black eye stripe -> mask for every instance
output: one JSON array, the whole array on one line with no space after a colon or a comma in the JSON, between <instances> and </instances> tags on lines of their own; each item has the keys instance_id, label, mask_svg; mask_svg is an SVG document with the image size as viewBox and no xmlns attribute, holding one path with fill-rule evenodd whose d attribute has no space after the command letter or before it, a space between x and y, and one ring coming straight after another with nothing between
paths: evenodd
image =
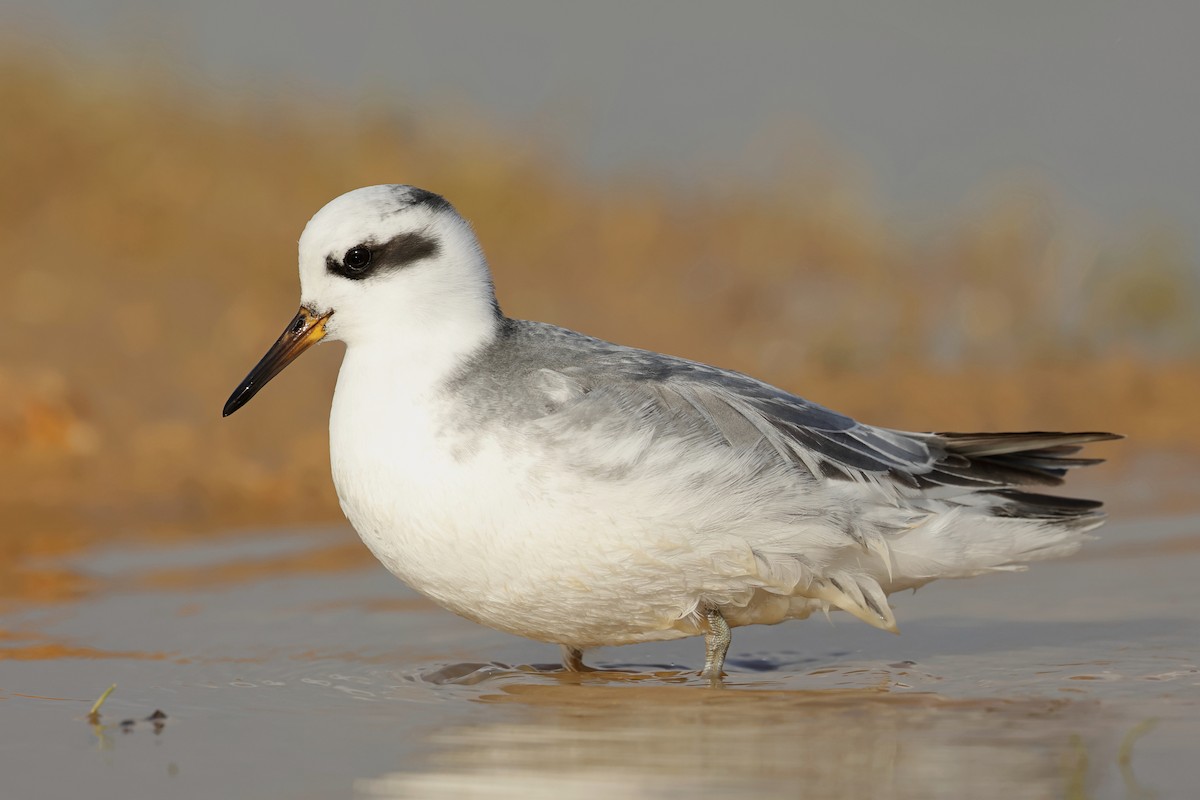
<instances>
[{"instance_id":1,"label":"black eye stripe","mask_svg":"<svg viewBox=\"0 0 1200 800\"><path fill-rule=\"evenodd\" d=\"M437 254L439 247L437 240L420 232L411 232L398 235L382 245L366 242L351 248L339 257L331 255L326 257L326 267L329 272L351 280L359 280L378 275L385 275Z\"/></svg>"}]
</instances>

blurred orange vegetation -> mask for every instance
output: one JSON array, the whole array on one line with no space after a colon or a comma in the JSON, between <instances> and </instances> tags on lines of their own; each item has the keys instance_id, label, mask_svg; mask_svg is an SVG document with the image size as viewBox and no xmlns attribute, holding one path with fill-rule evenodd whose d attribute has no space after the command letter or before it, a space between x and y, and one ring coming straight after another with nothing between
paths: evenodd
<instances>
[{"instance_id":1,"label":"blurred orange vegetation","mask_svg":"<svg viewBox=\"0 0 1200 800\"><path fill-rule=\"evenodd\" d=\"M357 185L410 182L444 194L474 223L492 263L502 304L510 315L553 321L604 337L740 369L874 423L907 429L1115 429L1132 439L1104 454L1200 446L1194 406L1200 395L1200 295L1190 253L1167 232L1148 232L1118 252L1094 252L1070 234L1046 192L1021 186L999 191L940 235L915 240L889 223L829 154L815 153L765 187L700 176L685 190L651 175L592 181L565 169L540 143L443 116L426 121L417 109L338 109L302 99L218 98L168 82L74 69L21 53L0 61L1 285L8 333L0 342L0 495L7 521L0 536L0 565L22 555L54 553L96 536L193 534L251 525L288 525L341 519L327 473L326 415L339 357L336 345L307 355L235 418L220 419L221 403L293 315L297 299L294 246L304 221L327 200ZM15 579L0 566L0 585Z\"/></svg>"}]
</instances>

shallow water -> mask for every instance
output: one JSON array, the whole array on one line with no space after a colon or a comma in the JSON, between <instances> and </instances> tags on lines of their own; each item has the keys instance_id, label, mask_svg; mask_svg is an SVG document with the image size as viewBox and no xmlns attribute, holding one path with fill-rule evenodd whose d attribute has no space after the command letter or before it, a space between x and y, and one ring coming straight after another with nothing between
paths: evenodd
<instances>
[{"instance_id":1,"label":"shallow water","mask_svg":"<svg viewBox=\"0 0 1200 800\"><path fill-rule=\"evenodd\" d=\"M713 690L693 675L704 657L699 640L598 650L587 659L607 671L569 676L550 669L558 650L489 631L435 608L368 561L343 556L360 546L350 530L249 533L208 543L101 550L44 566L84 572L88 588L75 602L9 606L0 616L0 796L17 798L106 797L406 798L495 797L856 797L889 798L1192 797L1200 780L1200 583L1200 516L1111 523L1080 557L1010 574L943 583L893 598L903 635L891 636L844 616L735 631L726 686ZM85 720L92 701L114 681L97 725ZM157 709L168 715L158 725L145 719Z\"/></svg>"}]
</instances>

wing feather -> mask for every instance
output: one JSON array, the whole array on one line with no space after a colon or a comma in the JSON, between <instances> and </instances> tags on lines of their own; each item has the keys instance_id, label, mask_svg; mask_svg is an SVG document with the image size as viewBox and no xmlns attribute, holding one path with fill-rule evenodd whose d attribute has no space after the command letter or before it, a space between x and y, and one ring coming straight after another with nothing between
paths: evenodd
<instances>
[{"instance_id":1,"label":"wing feather","mask_svg":"<svg viewBox=\"0 0 1200 800\"><path fill-rule=\"evenodd\" d=\"M661 411L683 418L683 424L706 432L736 448L767 443L779 456L822 479L844 479L874 483L889 481L902 488L926 491L942 487L989 489L1028 484L1053 485L1061 483L1067 470L1099 463L1101 459L1074 457L1084 444L1122 437L1105 432L918 433L871 426L740 373L661 354L618 346L551 326L540 325L525 332L537 339L540 355L561 348L562 370L584 392L599 388L610 388L630 397L640 397Z\"/></svg>"}]
</instances>

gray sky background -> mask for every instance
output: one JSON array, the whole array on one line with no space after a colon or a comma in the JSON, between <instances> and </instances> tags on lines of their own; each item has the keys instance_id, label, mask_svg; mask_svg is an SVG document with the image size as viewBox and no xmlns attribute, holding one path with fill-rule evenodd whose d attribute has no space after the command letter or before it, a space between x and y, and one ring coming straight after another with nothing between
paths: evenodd
<instances>
[{"instance_id":1,"label":"gray sky background","mask_svg":"<svg viewBox=\"0 0 1200 800\"><path fill-rule=\"evenodd\" d=\"M219 91L278 91L319 96L331 104L385 96L399 105L469 107L501 127L521 131L535 125L578 165L597 174L650 167L685 181L699 170L766 176L781 158L785 131L815 131L861 164L884 211L912 221L935 221L959 212L975 190L1002 175L1040 174L1061 190L1064 199L1113 229L1164 220L1196 240L1200 217L1200 2L1089 0L978 2L907 0L900 2L582 2L535 1L324 4L310 0L159 2L132 0L0 0L0 24L53 51L133 65L143 56L177 66L181 76Z\"/></svg>"}]
</instances>

